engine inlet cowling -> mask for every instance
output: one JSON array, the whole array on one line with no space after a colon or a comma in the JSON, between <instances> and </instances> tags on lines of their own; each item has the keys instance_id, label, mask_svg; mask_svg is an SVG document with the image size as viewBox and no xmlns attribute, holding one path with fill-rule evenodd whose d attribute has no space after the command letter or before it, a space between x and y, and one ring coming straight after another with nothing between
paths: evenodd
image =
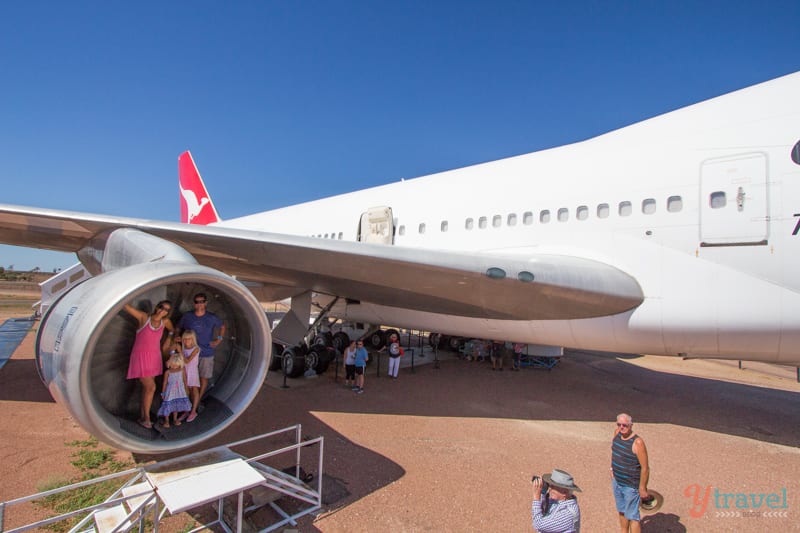
<instances>
[{"instance_id":1,"label":"engine inlet cowling","mask_svg":"<svg viewBox=\"0 0 800 533\"><path fill-rule=\"evenodd\" d=\"M265 313L257 300L240 282L218 271L202 266L180 262L162 262L135 265L99 275L75 287L50 308L42 320L37 337L36 356L40 375L51 393L89 433L117 448L139 453L167 453L199 444L228 427L248 406L259 391L266 376L271 350L271 334ZM127 302L149 313L159 300L170 300L173 305L171 319L176 326L182 313L192 312L193 295L199 292L205 292L209 298L208 310L218 315L226 324L226 337L215 351L214 374L202 404L203 408L195 421L166 429L158 427L148 429L138 425L141 385L137 379L126 379L130 353L138 324L123 308ZM160 399L157 392L150 417L155 422ZM160 377L155 380L160 392Z\"/></svg>"}]
</instances>

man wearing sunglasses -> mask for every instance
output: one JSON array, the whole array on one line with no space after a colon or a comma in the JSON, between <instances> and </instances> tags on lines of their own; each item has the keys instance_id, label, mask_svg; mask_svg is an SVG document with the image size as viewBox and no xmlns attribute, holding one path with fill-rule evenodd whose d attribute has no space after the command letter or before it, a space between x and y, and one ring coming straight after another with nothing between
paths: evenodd
<instances>
[{"instance_id":1,"label":"man wearing sunglasses","mask_svg":"<svg viewBox=\"0 0 800 533\"><path fill-rule=\"evenodd\" d=\"M613 476L612 482L621 531L623 533L637 533L641 532L639 507L641 500L649 498L647 487L649 476L648 454L643 439L632 432L632 416L622 413L617 416L616 427L612 444L612 463L611 468Z\"/></svg>"},{"instance_id":2,"label":"man wearing sunglasses","mask_svg":"<svg viewBox=\"0 0 800 533\"><path fill-rule=\"evenodd\" d=\"M200 348L198 367L200 382L200 388L197 403L202 398L213 375L215 349L223 340L226 328L224 322L215 314L207 311L206 307L208 299L205 293L197 293L193 300L194 311L183 314L178 324L178 329L182 332L190 329L196 333L197 344ZM195 404L192 409L196 412L197 407ZM187 419L190 423L194 418Z\"/></svg>"}]
</instances>

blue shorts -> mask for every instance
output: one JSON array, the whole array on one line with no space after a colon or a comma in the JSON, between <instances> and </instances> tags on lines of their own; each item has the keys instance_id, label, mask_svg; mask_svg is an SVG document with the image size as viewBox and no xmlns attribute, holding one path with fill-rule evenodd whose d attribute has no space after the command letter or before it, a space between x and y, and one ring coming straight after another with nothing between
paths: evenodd
<instances>
[{"instance_id":1,"label":"blue shorts","mask_svg":"<svg viewBox=\"0 0 800 533\"><path fill-rule=\"evenodd\" d=\"M616 479L612 479L612 483L617 511L625 516L626 519L631 520L640 521L640 514L639 509L640 499L638 487L632 487L618 484Z\"/></svg>"}]
</instances>

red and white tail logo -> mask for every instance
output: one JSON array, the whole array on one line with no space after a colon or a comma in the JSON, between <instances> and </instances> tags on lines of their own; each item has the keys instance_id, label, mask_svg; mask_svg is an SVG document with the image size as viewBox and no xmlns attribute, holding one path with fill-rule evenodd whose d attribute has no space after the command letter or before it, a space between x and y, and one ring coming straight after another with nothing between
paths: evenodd
<instances>
[{"instance_id":1,"label":"red and white tail logo","mask_svg":"<svg viewBox=\"0 0 800 533\"><path fill-rule=\"evenodd\" d=\"M180 154L178 161L180 199L181 223L204 225L219 222L220 219L189 151Z\"/></svg>"}]
</instances>

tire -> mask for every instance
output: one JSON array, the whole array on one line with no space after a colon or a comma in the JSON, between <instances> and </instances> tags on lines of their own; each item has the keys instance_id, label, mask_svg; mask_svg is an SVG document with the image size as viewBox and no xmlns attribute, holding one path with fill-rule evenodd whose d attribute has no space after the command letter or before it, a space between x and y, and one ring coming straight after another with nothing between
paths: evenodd
<instances>
[{"instance_id":1,"label":"tire","mask_svg":"<svg viewBox=\"0 0 800 533\"><path fill-rule=\"evenodd\" d=\"M284 350L283 346L277 343L273 343L271 357L269 365L269 370L277 370L281 369L282 365L282 354Z\"/></svg>"},{"instance_id":2,"label":"tire","mask_svg":"<svg viewBox=\"0 0 800 533\"><path fill-rule=\"evenodd\" d=\"M318 361L316 370L317 374L321 374L325 372L328 368L331 362L334 361L336 355L336 351L332 349L327 349L321 352L318 352Z\"/></svg>"},{"instance_id":3,"label":"tire","mask_svg":"<svg viewBox=\"0 0 800 533\"><path fill-rule=\"evenodd\" d=\"M315 336L312 345L319 345L327 347L332 346L333 342L333 336L328 332L324 332L326 333L321 333Z\"/></svg>"},{"instance_id":4,"label":"tire","mask_svg":"<svg viewBox=\"0 0 800 533\"><path fill-rule=\"evenodd\" d=\"M333 337L332 342L330 345L336 350L342 353L348 347L350 343L350 339L348 334L344 332L337 332Z\"/></svg>"},{"instance_id":5,"label":"tire","mask_svg":"<svg viewBox=\"0 0 800 533\"><path fill-rule=\"evenodd\" d=\"M383 347L384 347L386 339L384 332L381 330L377 330L370 335L366 340L370 346L374 350L378 350Z\"/></svg>"},{"instance_id":6,"label":"tire","mask_svg":"<svg viewBox=\"0 0 800 533\"><path fill-rule=\"evenodd\" d=\"M304 357L305 363L305 370L313 369L318 373L322 373L319 369L322 361L327 357L326 354L327 350L324 346L316 345L310 348Z\"/></svg>"},{"instance_id":7,"label":"tire","mask_svg":"<svg viewBox=\"0 0 800 533\"><path fill-rule=\"evenodd\" d=\"M461 348L464 343L463 339L460 337L449 337L447 340L447 345L450 350L457 352Z\"/></svg>"},{"instance_id":8,"label":"tire","mask_svg":"<svg viewBox=\"0 0 800 533\"><path fill-rule=\"evenodd\" d=\"M282 367L284 375L291 378L295 378L300 376L304 373L305 367L305 358L303 353L304 351L301 347L297 346L295 347L290 347L285 349L282 355Z\"/></svg>"},{"instance_id":9,"label":"tire","mask_svg":"<svg viewBox=\"0 0 800 533\"><path fill-rule=\"evenodd\" d=\"M400 336L399 331L398 331L394 329L389 329L384 332L385 340L386 343L390 339L393 334L397 336L398 342L400 342Z\"/></svg>"}]
</instances>

